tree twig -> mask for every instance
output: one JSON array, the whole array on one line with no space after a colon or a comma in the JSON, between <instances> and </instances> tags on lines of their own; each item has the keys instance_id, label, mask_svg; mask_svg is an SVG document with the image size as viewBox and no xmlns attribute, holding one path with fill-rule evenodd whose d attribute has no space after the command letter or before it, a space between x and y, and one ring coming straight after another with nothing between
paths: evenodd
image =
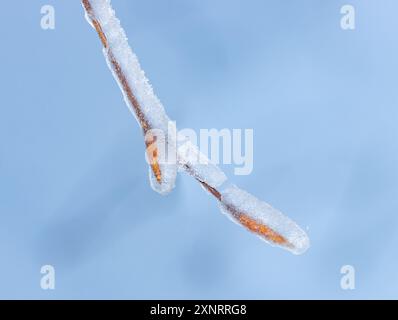
<instances>
[{"instance_id":1,"label":"tree twig","mask_svg":"<svg viewBox=\"0 0 398 320\"><path fill-rule=\"evenodd\" d=\"M188 144L184 150L176 149L179 167L197 180L208 193L215 197L220 204L222 211L228 215L231 219L270 243L287 249L296 254L302 254L309 246L309 241L307 235L299 226L276 210L245 192L232 185L228 185L222 189L227 179L220 169L208 160L204 159L207 164L205 172L201 171L187 156L187 151L192 156L204 157L195 147ZM109 37L116 37L117 42L123 43L127 50L131 50L124 38L124 32L116 30L119 26L109 0L81 0L88 20L95 29L100 39L109 63L128 103L132 108L145 136L154 128L153 122L150 118L151 111L147 109L137 97L138 85L129 80L130 73L143 71L124 68L120 57L114 52L114 48L109 42ZM159 184L164 180L164 174L158 160L159 151L156 145L158 137L153 136L145 139L147 150L152 150L148 154L153 174ZM106 21L106 32L102 20L110 17L110 22ZM212 172L222 177L216 180L212 178ZM116 20L116 24L112 25L112 19ZM102 13L105 18L97 16ZM120 35L115 36L119 31ZM216 182L212 183L212 179Z\"/></svg>"}]
</instances>

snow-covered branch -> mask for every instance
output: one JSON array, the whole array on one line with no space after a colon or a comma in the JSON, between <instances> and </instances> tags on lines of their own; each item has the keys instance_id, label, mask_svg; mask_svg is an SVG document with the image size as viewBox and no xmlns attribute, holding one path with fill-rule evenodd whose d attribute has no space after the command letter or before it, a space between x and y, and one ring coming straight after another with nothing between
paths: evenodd
<instances>
[{"instance_id":1,"label":"snow-covered branch","mask_svg":"<svg viewBox=\"0 0 398 320\"><path fill-rule=\"evenodd\" d=\"M165 112L164 108L155 94L128 43L125 33L116 17L109 0L81 0L86 13L87 19L97 32L103 46L104 55L111 70L121 89L127 105L135 116L143 131L150 168L150 179L153 189L162 194L170 192L174 187L178 169L184 171L196 179L209 194L213 195L217 200L223 213L233 220L269 243L287 249L296 254L301 254L309 248L309 240L305 232L294 222L275 209L229 182L226 176L221 169L204 156L190 141L175 130L170 130L171 121ZM174 157L177 161L160 161L166 158Z\"/></svg>"}]
</instances>

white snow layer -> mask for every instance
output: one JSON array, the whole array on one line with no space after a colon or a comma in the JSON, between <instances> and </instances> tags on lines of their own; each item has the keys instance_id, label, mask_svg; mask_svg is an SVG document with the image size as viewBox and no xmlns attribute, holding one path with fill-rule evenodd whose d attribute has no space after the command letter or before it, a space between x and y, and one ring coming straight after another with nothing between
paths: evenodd
<instances>
[{"instance_id":1,"label":"white snow layer","mask_svg":"<svg viewBox=\"0 0 398 320\"><path fill-rule=\"evenodd\" d=\"M177 143L177 159L181 169L187 171L201 182L204 182L208 185L213 188L217 188L224 184L227 180L227 178L223 171L216 165L209 160L203 153L201 153L197 146L192 143L188 138L178 134Z\"/></svg>"}]
</instances>

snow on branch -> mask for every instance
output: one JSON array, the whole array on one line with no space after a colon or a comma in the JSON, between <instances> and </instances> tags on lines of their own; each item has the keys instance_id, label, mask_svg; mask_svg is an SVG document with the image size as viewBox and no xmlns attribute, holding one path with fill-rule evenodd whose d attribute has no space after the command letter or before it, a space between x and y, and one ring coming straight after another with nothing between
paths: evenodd
<instances>
[{"instance_id":1,"label":"snow on branch","mask_svg":"<svg viewBox=\"0 0 398 320\"><path fill-rule=\"evenodd\" d=\"M305 232L293 221L266 203L259 200L253 196L229 182L225 174L193 145L186 137L179 133L167 115L163 106L155 94L128 43L125 33L111 6L110 0L81 0L89 23L94 27L102 43L104 55L113 74L120 87L127 105L136 118L143 132L147 155L150 166L149 172L151 185L154 190L162 194L170 192L174 187L178 169L183 171L197 180L206 191L217 199L222 212L232 220L271 244L287 249L295 254L301 254L309 248L309 240Z\"/></svg>"}]
</instances>

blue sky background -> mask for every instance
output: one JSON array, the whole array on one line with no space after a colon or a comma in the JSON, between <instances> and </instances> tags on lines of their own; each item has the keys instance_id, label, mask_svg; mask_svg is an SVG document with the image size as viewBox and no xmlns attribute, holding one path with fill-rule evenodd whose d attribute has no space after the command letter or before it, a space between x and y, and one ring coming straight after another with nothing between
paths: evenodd
<instances>
[{"instance_id":1,"label":"blue sky background","mask_svg":"<svg viewBox=\"0 0 398 320\"><path fill-rule=\"evenodd\" d=\"M220 0L112 1L131 44L162 102L180 128L254 128L254 170L251 176L232 176L233 166L222 166L235 183L283 211L307 229L313 245L305 255L297 256L265 244L221 215L216 204L189 176L179 176L176 190L166 198L154 193L149 187L141 133L105 63L96 34L84 19L80 1L37 1L3 2L0 14L1 61L0 148L0 298L216 298L233 299L325 298L342 299L365 298L398 298L398 144L398 92L396 88L398 71L398 2L393 0L307 1ZM356 31L343 31L340 27L340 7L348 3L356 7ZM45 264L55 265L57 289L47 292L40 288L40 267ZM340 288L340 267L348 263L356 268L356 290L346 292ZM43 31L40 27L40 7L45 4L54 5L56 12L56 30Z\"/></svg>"}]
</instances>

